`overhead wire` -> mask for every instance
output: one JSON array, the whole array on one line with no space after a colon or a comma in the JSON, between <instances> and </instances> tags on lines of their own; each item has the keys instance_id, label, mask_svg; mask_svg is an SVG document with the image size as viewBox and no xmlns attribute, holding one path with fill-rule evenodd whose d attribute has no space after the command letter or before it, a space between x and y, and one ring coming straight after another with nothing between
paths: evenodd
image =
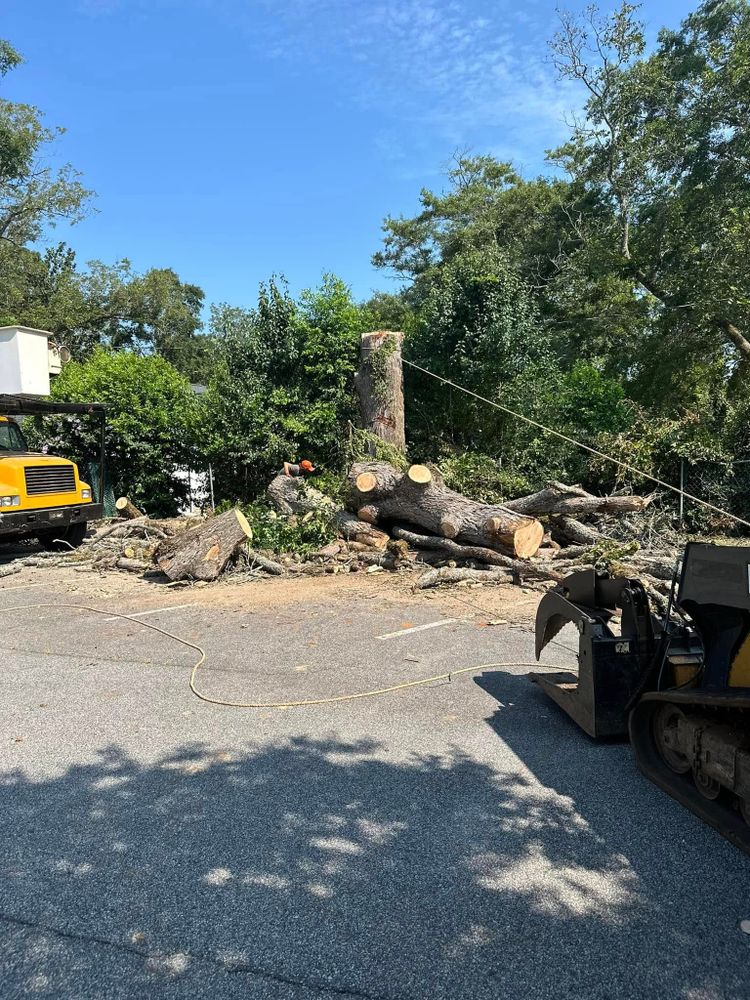
<instances>
[{"instance_id":1,"label":"overhead wire","mask_svg":"<svg viewBox=\"0 0 750 1000\"><path fill-rule=\"evenodd\" d=\"M693 501L704 507L731 519L744 526L750 528L750 522L712 503L676 487L627 462L616 458L596 448L541 423L505 405L487 398L476 392L435 373L403 357L403 363L445 384L479 400L551 435L644 478L664 488Z\"/></svg>"}]
</instances>

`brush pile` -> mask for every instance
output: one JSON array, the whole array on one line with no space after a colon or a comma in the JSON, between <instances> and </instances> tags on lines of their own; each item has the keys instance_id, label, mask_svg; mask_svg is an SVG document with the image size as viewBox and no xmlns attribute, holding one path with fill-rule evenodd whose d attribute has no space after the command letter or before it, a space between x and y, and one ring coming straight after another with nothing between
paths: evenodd
<instances>
[{"instance_id":1,"label":"brush pile","mask_svg":"<svg viewBox=\"0 0 750 1000\"><path fill-rule=\"evenodd\" d=\"M382 461L353 464L348 475L345 504L338 504L302 479L278 475L268 487L268 496L280 520L292 527L313 518L324 518L330 541L314 551L277 552L254 548L252 526L237 508L216 515L152 519L124 500L118 508L122 516L99 527L74 551L36 552L0 568L1 577L27 566L67 565L81 571L125 571L174 581L210 581L230 575L252 576L395 571L419 572L414 586L421 589L443 583L473 585L488 582L505 582L544 587L581 568L592 567L642 579L654 598L667 592L681 546L680 539L650 507L654 497L626 494L598 497L578 487L551 481L539 492L500 504L482 504L447 488L437 467L416 465L403 472Z\"/></svg>"}]
</instances>

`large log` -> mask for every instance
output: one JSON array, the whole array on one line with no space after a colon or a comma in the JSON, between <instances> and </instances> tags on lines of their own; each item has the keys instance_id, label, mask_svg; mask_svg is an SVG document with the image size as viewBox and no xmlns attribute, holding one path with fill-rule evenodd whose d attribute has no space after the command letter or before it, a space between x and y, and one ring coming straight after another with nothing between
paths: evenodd
<instances>
[{"instance_id":1,"label":"large log","mask_svg":"<svg viewBox=\"0 0 750 1000\"><path fill-rule=\"evenodd\" d=\"M505 505L510 509L522 514L537 516L552 514L579 515L598 513L623 513L643 510L651 503L655 495L641 496L635 495L605 496L601 497L590 494L579 486L570 486L563 483L552 481L542 490L527 496L508 501Z\"/></svg>"},{"instance_id":2,"label":"large log","mask_svg":"<svg viewBox=\"0 0 750 1000\"><path fill-rule=\"evenodd\" d=\"M406 542L413 547L443 552L445 556L465 560L476 560L490 565L494 565L512 569L516 563L511 557L496 550L481 546L461 545L450 539L444 537L419 534L397 526L392 529L393 537Z\"/></svg>"},{"instance_id":3,"label":"large log","mask_svg":"<svg viewBox=\"0 0 750 1000\"><path fill-rule=\"evenodd\" d=\"M335 512L336 504L328 497L313 487L306 481L298 477L293 477L282 474L277 476L272 480L267 488L267 495L279 512L287 515L323 511Z\"/></svg>"},{"instance_id":4,"label":"large log","mask_svg":"<svg viewBox=\"0 0 750 1000\"><path fill-rule=\"evenodd\" d=\"M210 581L216 579L240 546L252 538L252 531L244 515L238 509L234 508L221 514L211 517L197 527L161 542L156 551L156 560L159 567L171 580L190 579Z\"/></svg>"},{"instance_id":5,"label":"large log","mask_svg":"<svg viewBox=\"0 0 750 1000\"><path fill-rule=\"evenodd\" d=\"M551 519L551 532L553 540L566 544L581 545L590 547L608 541L613 541L605 536L595 528L568 516L557 516Z\"/></svg>"},{"instance_id":6,"label":"large log","mask_svg":"<svg viewBox=\"0 0 750 1000\"><path fill-rule=\"evenodd\" d=\"M507 506L478 503L446 487L438 470L429 466L413 465L403 474L384 461L353 464L348 477L348 507L374 523L387 524L406 522L416 525L432 533L465 544L510 551L515 557L528 558L536 554L545 532L539 521L511 510Z\"/></svg>"},{"instance_id":7,"label":"large log","mask_svg":"<svg viewBox=\"0 0 750 1000\"><path fill-rule=\"evenodd\" d=\"M142 518L144 515L130 500L127 496L122 496L115 500L115 506L119 517L127 519L135 519Z\"/></svg>"},{"instance_id":8,"label":"large log","mask_svg":"<svg viewBox=\"0 0 750 1000\"><path fill-rule=\"evenodd\" d=\"M360 345L360 366L355 376L355 383L363 427L372 434L402 451L406 450L403 384L403 368L401 354L403 334L399 332L381 330L362 334Z\"/></svg>"}]
</instances>

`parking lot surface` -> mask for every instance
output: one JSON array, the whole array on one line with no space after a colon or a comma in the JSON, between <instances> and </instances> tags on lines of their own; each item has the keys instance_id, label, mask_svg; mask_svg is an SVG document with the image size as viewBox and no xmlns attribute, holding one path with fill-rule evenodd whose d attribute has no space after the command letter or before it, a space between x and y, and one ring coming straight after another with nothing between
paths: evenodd
<instances>
[{"instance_id":1,"label":"parking lot surface","mask_svg":"<svg viewBox=\"0 0 750 1000\"><path fill-rule=\"evenodd\" d=\"M462 998L668 998L734 1000L750 996L750 940L738 926L750 913L750 861L636 773L627 744L593 744L526 679L534 642L528 627L488 623L457 603L378 597L375 581L318 583L295 599L268 581L267 599L253 603L253 583L204 600L207 590L156 591L144 584L125 593L56 586L54 573L9 577L0 588L2 740L0 744L0 995L5 998L359 998L367 1000L458 1000ZM287 701L361 691L477 664L477 672L379 697L297 709L232 710L200 702L186 683L195 653L133 623L60 607L63 602L91 603L116 611L149 613L142 618L205 647L208 660L197 676L203 690L225 700ZM544 652L547 664L561 666L572 662L565 642ZM36 602L54 607L2 610Z\"/></svg>"}]
</instances>

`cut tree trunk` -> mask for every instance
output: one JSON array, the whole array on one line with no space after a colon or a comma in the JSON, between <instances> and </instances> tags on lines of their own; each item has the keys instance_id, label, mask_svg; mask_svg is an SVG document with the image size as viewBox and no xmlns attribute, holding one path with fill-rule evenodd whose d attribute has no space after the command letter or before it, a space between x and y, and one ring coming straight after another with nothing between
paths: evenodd
<instances>
[{"instance_id":1,"label":"cut tree trunk","mask_svg":"<svg viewBox=\"0 0 750 1000\"><path fill-rule=\"evenodd\" d=\"M407 522L460 543L508 551L518 558L529 558L535 554L545 534L541 523L533 517L524 516L504 506L478 503L446 487L438 470L427 466L413 464L404 475L383 461L353 464L348 477L349 495L348 504L352 510L361 511L366 508L368 519L374 518L377 523Z\"/></svg>"},{"instance_id":2,"label":"cut tree trunk","mask_svg":"<svg viewBox=\"0 0 750 1000\"><path fill-rule=\"evenodd\" d=\"M492 582L499 583L510 582L508 571L495 568L480 570L465 568L443 567L428 571L419 578L414 585L414 589L425 589L443 583L455 584L462 581L483 583Z\"/></svg>"},{"instance_id":3,"label":"cut tree trunk","mask_svg":"<svg viewBox=\"0 0 750 1000\"><path fill-rule=\"evenodd\" d=\"M156 551L156 560L159 567L171 580L190 579L210 581L216 579L241 545L252 539L252 531L244 515L236 508L211 517L197 527L161 542Z\"/></svg>"},{"instance_id":4,"label":"cut tree trunk","mask_svg":"<svg viewBox=\"0 0 750 1000\"><path fill-rule=\"evenodd\" d=\"M655 493L645 496L629 495L600 497L590 494L578 486L571 486L558 482L550 482L546 488L534 494L508 501L505 505L510 509L522 514L537 516L553 514L582 515L596 513L622 513L644 510L654 499Z\"/></svg>"},{"instance_id":5,"label":"cut tree trunk","mask_svg":"<svg viewBox=\"0 0 750 1000\"><path fill-rule=\"evenodd\" d=\"M128 497L124 496L119 498L115 502L115 507L120 517L126 519L131 519L140 518L144 516L142 512L130 501Z\"/></svg>"},{"instance_id":6,"label":"cut tree trunk","mask_svg":"<svg viewBox=\"0 0 750 1000\"><path fill-rule=\"evenodd\" d=\"M342 510L335 514L335 524L338 531L344 539L367 545L368 547L382 551L386 549L391 537L385 532L378 529L371 523L359 520L347 512Z\"/></svg>"},{"instance_id":7,"label":"cut tree trunk","mask_svg":"<svg viewBox=\"0 0 750 1000\"><path fill-rule=\"evenodd\" d=\"M283 575L285 571L284 566L274 560L264 556L252 549L248 548L245 551L245 558L248 564L248 569L251 570L257 566L261 569L272 575Z\"/></svg>"},{"instance_id":8,"label":"cut tree trunk","mask_svg":"<svg viewBox=\"0 0 750 1000\"><path fill-rule=\"evenodd\" d=\"M566 545L571 543L577 546L591 546L611 540L605 536L593 527L568 516L559 516L551 519L551 532L553 539Z\"/></svg>"},{"instance_id":9,"label":"cut tree trunk","mask_svg":"<svg viewBox=\"0 0 750 1000\"><path fill-rule=\"evenodd\" d=\"M402 540L414 547L443 552L448 557L465 560L473 560L507 568L513 568L514 560L509 556L492 549L480 546L462 545L444 537L422 535L397 526L392 529L392 536L397 539Z\"/></svg>"},{"instance_id":10,"label":"cut tree trunk","mask_svg":"<svg viewBox=\"0 0 750 1000\"><path fill-rule=\"evenodd\" d=\"M406 450L404 410L402 350L403 333L390 331L375 331L362 334L360 345L360 366L355 376L355 384L363 426L367 431L402 451Z\"/></svg>"},{"instance_id":11,"label":"cut tree trunk","mask_svg":"<svg viewBox=\"0 0 750 1000\"><path fill-rule=\"evenodd\" d=\"M335 512L336 506L334 502L303 479L282 474L275 477L267 488L267 495L279 512L287 515L323 511Z\"/></svg>"}]
</instances>

